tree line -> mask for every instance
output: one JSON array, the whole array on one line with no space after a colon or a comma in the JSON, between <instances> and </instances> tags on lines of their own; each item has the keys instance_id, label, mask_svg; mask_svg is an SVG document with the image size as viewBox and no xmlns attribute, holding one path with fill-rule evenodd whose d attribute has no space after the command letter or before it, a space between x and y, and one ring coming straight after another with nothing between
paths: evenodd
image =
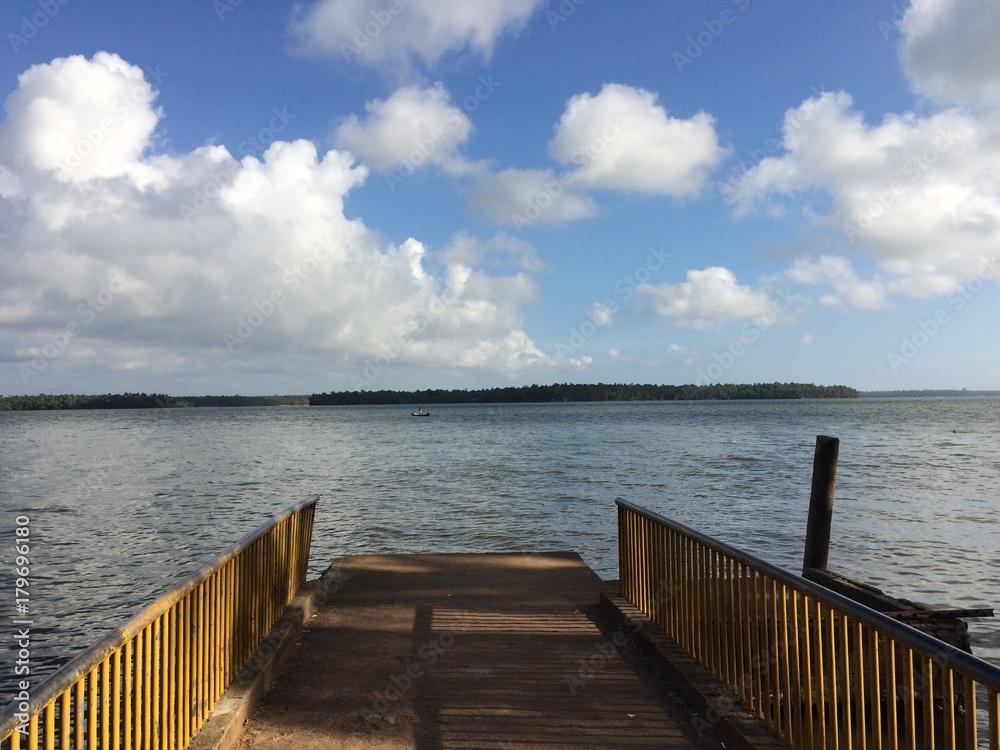
<instances>
[{"instance_id":1,"label":"tree line","mask_svg":"<svg viewBox=\"0 0 1000 750\"><path fill-rule=\"evenodd\" d=\"M561 384L495 388L475 390L455 389L433 389L410 391L383 390L375 391L346 391L314 394L309 397L309 405L374 405L492 403L586 402L609 401L661 401L759 399L858 398L857 389L841 385L819 386L811 384L774 382L750 384L671 385L611 384Z\"/></svg>"},{"instance_id":2,"label":"tree line","mask_svg":"<svg viewBox=\"0 0 1000 750\"><path fill-rule=\"evenodd\" d=\"M457 389L350 391L284 396L192 396L176 397L163 394L132 393L93 395L71 394L44 394L0 397L0 411L25 410L141 409L160 408L331 405L381 405L483 403L525 403L565 402L765 399L856 398L859 394L856 389L845 386L819 386L810 384L776 383L692 385L588 384L563 384L499 387L475 390Z\"/></svg>"},{"instance_id":3,"label":"tree line","mask_svg":"<svg viewBox=\"0 0 1000 750\"><path fill-rule=\"evenodd\" d=\"M0 397L0 411L23 410L104 409L129 409L207 407L269 406L280 405L308 405L309 399L305 396L195 396L175 397L164 394L127 393L121 394L86 395L76 394L46 394Z\"/></svg>"}]
</instances>

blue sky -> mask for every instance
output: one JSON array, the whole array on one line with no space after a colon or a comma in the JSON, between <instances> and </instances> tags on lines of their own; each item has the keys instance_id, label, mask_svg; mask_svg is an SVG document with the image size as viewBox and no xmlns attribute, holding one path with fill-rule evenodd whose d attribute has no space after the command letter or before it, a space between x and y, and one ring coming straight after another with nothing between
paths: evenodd
<instances>
[{"instance_id":1,"label":"blue sky","mask_svg":"<svg viewBox=\"0 0 1000 750\"><path fill-rule=\"evenodd\" d=\"M881 389L1000 387L996 321L1000 316L1000 7L992 0L775 4L749 0L689 3L508 0L468 4L459 0L157 3L15 0L0 9L0 92L6 103L0 134L0 393L157 391L175 394L286 393L385 388L478 387L555 382L681 383L798 381Z\"/></svg>"}]
</instances>

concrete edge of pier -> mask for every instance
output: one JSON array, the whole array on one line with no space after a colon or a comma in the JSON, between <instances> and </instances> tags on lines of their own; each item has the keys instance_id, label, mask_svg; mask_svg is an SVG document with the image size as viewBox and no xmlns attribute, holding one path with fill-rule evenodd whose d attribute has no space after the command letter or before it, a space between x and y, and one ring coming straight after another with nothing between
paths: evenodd
<instances>
[{"instance_id":1,"label":"concrete edge of pier","mask_svg":"<svg viewBox=\"0 0 1000 750\"><path fill-rule=\"evenodd\" d=\"M312 580L303 585L285 611L216 704L209 718L188 746L188 750L232 750L238 746L244 724L271 687L280 667L290 655L306 624L313 615L315 608L326 599L322 580Z\"/></svg>"},{"instance_id":2,"label":"concrete edge of pier","mask_svg":"<svg viewBox=\"0 0 1000 750\"><path fill-rule=\"evenodd\" d=\"M710 727L734 750L787 750L787 745L767 728L751 711L741 704L732 692L674 642L664 635L650 618L608 586L601 594L600 604L606 613L631 635L633 641L682 694L684 698L698 713L703 727Z\"/></svg>"}]
</instances>

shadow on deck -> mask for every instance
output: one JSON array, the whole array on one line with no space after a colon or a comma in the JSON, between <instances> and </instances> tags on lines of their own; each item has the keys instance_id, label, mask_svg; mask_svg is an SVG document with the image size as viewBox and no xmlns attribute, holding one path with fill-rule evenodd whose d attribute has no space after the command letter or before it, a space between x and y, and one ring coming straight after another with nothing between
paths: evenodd
<instances>
[{"instance_id":1,"label":"shadow on deck","mask_svg":"<svg viewBox=\"0 0 1000 750\"><path fill-rule=\"evenodd\" d=\"M244 728L241 748L454 748L720 748L714 726L707 727L660 672L635 649L626 627L616 627L597 605L605 585L574 552L535 554L359 555L338 560L322 577L327 599L309 622L275 685Z\"/></svg>"}]
</instances>

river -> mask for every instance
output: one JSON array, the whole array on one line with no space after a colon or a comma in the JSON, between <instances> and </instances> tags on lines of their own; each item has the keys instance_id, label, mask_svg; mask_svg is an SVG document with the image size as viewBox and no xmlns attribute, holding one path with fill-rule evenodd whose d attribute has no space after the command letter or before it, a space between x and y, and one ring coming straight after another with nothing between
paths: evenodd
<instances>
[{"instance_id":1,"label":"river","mask_svg":"<svg viewBox=\"0 0 1000 750\"><path fill-rule=\"evenodd\" d=\"M870 399L838 400L475 405L433 406L431 418L413 419L407 407L287 407L35 412L0 412L0 535L0 637L0 692L10 689L15 655L14 543L19 518L31 541L29 582L33 677L51 670L278 511L309 494L320 493L309 574L314 578L337 556L366 552L576 550L603 578L617 577L615 497L625 497L793 571L800 569L815 437L824 433L842 439L829 567L907 598L942 606L1000 606L1000 399ZM970 625L975 653L1000 665L1000 622L980 619Z\"/></svg>"}]
</instances>

